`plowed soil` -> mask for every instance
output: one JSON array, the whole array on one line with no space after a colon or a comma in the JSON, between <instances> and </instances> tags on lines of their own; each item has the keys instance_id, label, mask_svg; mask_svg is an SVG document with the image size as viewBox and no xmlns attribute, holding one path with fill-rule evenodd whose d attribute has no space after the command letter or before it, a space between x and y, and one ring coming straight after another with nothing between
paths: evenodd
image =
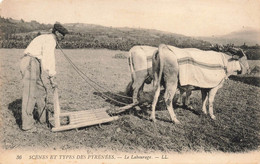
<instances>
[{"instance_id":1,"label":"plowed soil","mask_svg":"<svg viewBox=\"0 0 260 164\"><path fill-rule=\"evenodd\" d=\"M26 133L20 129L21 123L21 99L22 91L21 76L19 70L19 64L23 51L22 49L0 49L0 58L1 68L0 72L1 132L1 145L2 149L9 150L26 149L24 150L47 150L102 149L123 152L150 152L154 151L171 152L187 152L185 151L206 152L218 151L223 152L246 152L255 150L259 150L260 139L259 135L260 129L260 88L256 85L235 80L227 80L224 85L218 92L215 98L214 107L214 111L217 118L214 122L209 116L202 114L201 109L201 95L198 91L193 92L191 99L191 103L194 109L190 110L174 105L174 111L181 123L179 126L171 122L169 114L165 107L164 103L160 102L157 106L156 116L157 122L154 123L149 120L151 107L148 105L141 106L142 111L138 111L131 109L118 115L121 119L109 123L60 132L51 132L50 128L45 124L43 125L37 124L38 130L36 133ZM121 54L127 52L104 50L80 49L82 50L63 50L77 66L82 71L89 77L100 85L116 93L124 94L125 89L130 80L130 73L128 69L128 64L125 58L117 58L115 54ZM56 81L59 87L60 104L62 112L71 111L78 111L106 107L111 109L118 108L120 105L104 98L85 81L80 77L62 55L60 51L56 49L56 60L57 74ZM53 111L53 94L45 74L44 73L43 79L48 91L48 110ZM152 97L151 86L145 86L145 93L144 98L150 101ZM129 101L113 96L116 99L129 104ZM109 91L101 91L105 94Z\"/></svg>"}]
</instances>

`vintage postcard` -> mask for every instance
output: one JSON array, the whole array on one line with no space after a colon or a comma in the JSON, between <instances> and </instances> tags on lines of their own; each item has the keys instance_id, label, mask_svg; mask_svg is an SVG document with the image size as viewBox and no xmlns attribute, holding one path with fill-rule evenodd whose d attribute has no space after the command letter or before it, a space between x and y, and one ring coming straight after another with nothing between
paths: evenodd
<instances>
[{"instance_id":1,"label":"vintage postcard","mask_svg":"<svg viewBox=\"0 0 260 164\"><path fill-rule=\"evenodd\" d=\"M260 1L254 0L83 0L0 0L0 124L1 134L0 163L85 163L110 164L139 163L176 163L191 164L200 163L224 164L260 163L260 157L260 116Z\"/></svg>"}]
</instances>

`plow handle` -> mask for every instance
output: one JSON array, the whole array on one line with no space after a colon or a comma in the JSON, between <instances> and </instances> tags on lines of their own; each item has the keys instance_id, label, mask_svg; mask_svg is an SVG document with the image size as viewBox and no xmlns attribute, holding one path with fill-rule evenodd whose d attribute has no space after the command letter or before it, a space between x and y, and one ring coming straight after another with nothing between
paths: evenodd
<instances>
[{"instance_id":1,"label":"plow handle","mask_svg":"<svg viewBox=\"0 0 260 164\"><path fill-rule=\"evenodd\" d=\"M55 95L53 95L54 111L54 121L55 127L60 127L60 107L59 103L58 88L56 87L53 88L53 94Z\"/></svg>"}]
</instances>

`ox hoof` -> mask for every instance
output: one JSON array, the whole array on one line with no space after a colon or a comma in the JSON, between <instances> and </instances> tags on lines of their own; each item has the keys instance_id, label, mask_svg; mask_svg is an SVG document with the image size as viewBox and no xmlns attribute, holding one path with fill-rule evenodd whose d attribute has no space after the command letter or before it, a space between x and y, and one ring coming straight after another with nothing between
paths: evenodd
<instances>
[{"instance_id":1,"label":"ox hoof","mask_svg":"<svg viewBox=\"0 0 260 164\"><path fill-rule=\"evenodd\" d=\"M191 110L195 109L190 105L185 105L185 108Z\"/></svg>"},{"instance_id":2,"label":"ox hoof","mask_svg":"<svg viewBox=\"0 0 260 164\"><path fill-rule=\"evenodd\" d=\"M188 108L193 110L194 109L193 106L189 105Z\"/></svg>"},{"instance_id":3,"label":"ox hoof","mask_svg":"<svg viewBox=\"0 0 260 164\"><path fill-rule=\"evenodd\" d=\"M138 106L137 106L135 108L137 111L141 111L141 108Z\"/></svg>"},{"instance_id":4,"label":"ox hoof","mask_svg":"<svg viewBox=\"0 0 260 164\"><path fill-rule=\"evenodd\" d=\"M210 115L211 119L216 120L216 117L214 115Z\"/></svg>"},{"instance_id":5,"label":"ox hoof","mask_svg":"<svg viewBox=\"0 0 260 164\"><path fill-rule=\"evenodd\" d=\"M150 117L150 119L152 122L156 122L156 119L154 117Z\"/></svg>"},{"instance_id":6,"label":"ox hoof","mask_svg":"<svg viewBox=\"0 0 260 164\"><path fill-rule=\"evenodd\" d=\"M181 124L179 120L178 119L174 119L173 122L176 124Z\"/></svg>"},{"instance_id":7,"label":"ox hoof","mask_svg":"<svg viewBox=\"0 0 260 164\"><path fill-rule=\"evenodd\" d=\"M206 110L202 110L205 115L207 114L207 111Z\"/></svg>"}]
</instances>

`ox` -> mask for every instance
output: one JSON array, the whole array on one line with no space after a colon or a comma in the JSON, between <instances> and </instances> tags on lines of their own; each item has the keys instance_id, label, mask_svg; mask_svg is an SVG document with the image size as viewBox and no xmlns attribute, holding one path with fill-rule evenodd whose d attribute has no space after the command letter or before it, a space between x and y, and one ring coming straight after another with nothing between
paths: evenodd
<instances>
[{"instance_id":1,"label":"ox","mask_svg":"<svg viewBox=\"0 0 260 164\"><path fill-rule=\"evenodd\" d=\"M172 121L177 124L180 123L175 114L173 110L172 104L172 100L178 86L182 91L201 90L202 98L202 109L203 113L207 114L206 104L207 100L209 104L209 114L212 119L216 119L213 112L213 106L214 98L219 88L221 88L226 78L232 75L249 73L249 68L247 58L241 49L236 55L232 56L226 55L228 54L212 51L204 51L197 49L191 48L183 49L162 44L159 47L158 53L153 54L152 64L154 77L154 93L155 91L154 99L152 104L152 108L151 119L156 122L155 115L155 107L157 103L160 92L161 82L163 81L165 84L165 92L164 97L166 105ZM182 70L184 66L193 66L185 70L186 69ZM210 64L207 63L209 60ZM196 58L193 56L197 56Z\"/></svg>"},{"instance_id":2,"label":"ox","mask_svg":"<svg viewBox=\"0 0 260 164\"><path fill-rule=\"evenodd\" d=\"M128 61L129 67L131 74L131 79L132 79L127 86L126 91L127 96L132 96L133 102L133 104L138 104L139 102L138 98L141 93L143 90L144 84L149 84L151 83L153 79L152 64L152 55L158 52L158 48L157 47L145 46L133 46L129 51ZM181 91L180 96L177 103L178 105L182 105L182 96L185 91L183 90L179 90ZM189 104L187 103L188 99L190 94L191 96L191 92L187 91L189 92L186 93L187 99L185 99L185 105ZM186 106L190 108L192 107L188 106Z\"/></svg>"},{"instance_id":3,"label":"ox","mask_svg":"<svg viewBox=\"0 0 260 164\"><path fill-rule=\"evenodd\" d=\"M128 85L126 91L126 92L128 96L132 96L133 102L135 104L139 104L138 97L143 90L144 84L150 84L153 78L152 69L152 58L153 54L159 49L157 47L145 46L135 46L130 49L129 54L128 61L131 74L131 81Z\"/></svg>"}]
</instances>

